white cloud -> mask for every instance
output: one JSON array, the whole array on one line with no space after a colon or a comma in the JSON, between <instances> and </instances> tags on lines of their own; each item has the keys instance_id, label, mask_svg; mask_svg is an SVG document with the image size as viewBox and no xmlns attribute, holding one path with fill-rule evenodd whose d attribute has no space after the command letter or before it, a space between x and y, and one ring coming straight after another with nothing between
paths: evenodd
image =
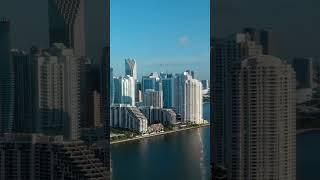
<instances>
[{"instance_id":1,"label":"white cloud","mask_svg":"<svg viewBox=\"0 0 320 180\"><path fill-rule=\"evenodd\" d=\"M189 37L187 36L183 36L179 38L178 41L180 46L185 46L189 45L190 41Z\"/></svg>"}]
</instances>

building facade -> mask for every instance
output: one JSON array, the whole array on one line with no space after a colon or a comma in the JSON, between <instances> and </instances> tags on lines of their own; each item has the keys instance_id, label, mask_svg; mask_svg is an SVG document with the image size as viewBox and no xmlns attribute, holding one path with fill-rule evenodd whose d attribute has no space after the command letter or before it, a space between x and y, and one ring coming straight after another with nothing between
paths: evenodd
<instances>
[{"instance_id":1,"label":"building facade","mask_svg":"<svg viewBox=\"0 0 320 180\"><path fill-rule=\"evenodd\" d=\"M0 180L15 179L46 179L50 180L63 179L70 179L81 180L85 179L92 180L103 180L108 179L108 171L101 160L96 155L94 151L90 149L81 141L65 142L62 137L50 137L39 134L6 134L5 136L0 138Z\"/></svg>"},{"instance_id":2,"label":"building facade","mask_svg":"<svg viewBox=\"0 0 320 180\"><path fill-rule=\"evenodd\" d=\"M132 78L134 77L128 76L123 77L119 76L121 77L114 78L114 104L127 104L133 106L135 105L135 80Z\"/></svg>"},{"instance_id":3,"label":"building facade","mask_svg":"<svg viewBox=\"0 0 320 180\"><path fill-rule=\"evenodd\" d=\"M174 107L174 98L175 94L174 87L175 84L173 83L175 82L173 77L171 76L172 77L167 77L161 80L162 81L163 95L163 107L167 108L171 108Z\"/></svg>"},{"instance_id":4,"label":"building facade","mask_svg":"<svg viewBox=\"0 0 320 180\"><path fill-rule=\"evenodd\" d=\"M84 13L85 9L85 0L48 0L49 26L49 35L50 47L55 43L62 43L68 48L73 49L76 56L85 56L86 49L85 44L85 22L84 24L85 17Z\"/></svg>"},{"instance_id":5,"label":"building facade","mask_svg":"<svg viewBox=\"0 0 320 180\"><path fill-rule=\"evenodd\" d=\"M36 112L37 123L36 128L38 132L47 133L51 135L64 135L64 138L68 140L75 140L79 138L80 115L80 62L78 57L74 56L72 49L68 49L62 44L54 44L54 46L48 50L40 50L38 54L34 54L33 56L36 66L36 77L37 81L36 86L37 93L36 100L37 114Z\"/></svg>"},{"instance_id":6,"label":"building facade","mask_svg":"<svg viewBox=\"0 0 320 180\"><path fill-rule=\"evenodd\" d=\"M163 95L162 91L156 91L152 89L147 89L144 94L144 97L143 102L144 106L150 106L162 108L163 106Z\"/></svg>"},{"instance_id":7,"label":"building facade","mask_svg":"<svg viewBox=\"0 0 320 180\"><path fill-rule=\"evenodd\" d=\"M111 117L110 126L114 128L121 128L133 130L143 133L147 132L148 125L148 121L146 117L142 114L138 108L136 107L125 105L119 104L121 105L115 105L111 106Z\"/></svg>"},{"instance_id":8,"label":"building facade","mask_svg":"<svg viewBox=\"0 0 320 180\"><path fill-rule=\"evenodd\" d=\"M294 59L293 60L293 67L296 73L297 87L298 88L300 89L313 88L313 74L314 76L313 69L313 63L311 58L296 58Z\"/></svg>"},{"instance_id":9,"label":"building facade","mask_svg":"<svg viewBox=\"0 0 320 180\"><path fill-rule=\"evenodd\" d=\"M36 95L35 82L35 70L34 61L31 60L30 55L26 52L18 50L12 50L11 53L13 63L15 87L15 104L14 108L15 110L14 116L13 131L22 133L22 132L26 133L30 133L35 131L35 117L36 109L33 105L35 100Z\"/></svg>"},{"instance_id":10,"label":"building facade","mask_svg":"<svg viewBox=\"0 0 320 180\"><path fill-rule=\"evenodd\" d=\"M219 38L211 39L211 75L210 79L211 83L210 93L211 97L212 108L210 112L212 117L211 122L211 160L213 169L226 168L228 174L230 170L228 162L232 153L232 146L231 148L232 137L231 124L239 122L238 117L233 117L232 114L233 109L237 109L238 105L232 103L232 74L233 64L237 64L244 58L251 56L262 54L262 46L254 41L251 41L247 34L241 33L236 34L225 38Z\"/></svg>"},{"instance_id":11,"label":"building facade","mask_svg":"<svg viewBox=\"0 0 320 180\"><path fill-rule=\"evenodd\" d=\"M127 75L133 77L136 82L137 79L137 65L135 60L133 59L125 59L125 75Z\"/></svg>"},{"instance_id":12,"label":"building facade","mask_svg":"<svg viewBox=\"0 0 320 180\"><path fill-rule=\"evenodd\" d=\"M232 137L231 146L231 153L227 162L228 176L231 179L237 179L241 180L250 179L254 179L261 180L266 179L292 180L296 179L296 113L295 74L291 66L279 59L275 57L267 55L260 55L250 57L242 61L240 67L235 67L233 73L232 100L233 112L232 110L233 121L231 128Z\"/></svg>"},{"instance_id":13,"label":"building facade","mask_svg":"<svg viewBox=\"0 0 320 180\"><path fill-rule=\"evenodd\" d=\"M161 123L162 125L166 125L173 124L177 122L176 114L172 109L168 109L153 107L147 107L143 106L145 107L139 107L140 110L145 116L148 120L148 125Z\"/></svg>"},{"instance_id":14,"label":"building facade","mask_svg":"<svg viewBox=\"0 0 320 180\"><path fill-rule=\"evenodd\" d=\"M203 102L202 89L202 85L200 81L193 79L189 80L187 80L185 84L185 108L184 121L196 124L200 124L203 123Z\"/></svg>"},{"instance_id":15,"label":"building facade","mask_svg":"<svg viewBox=\"0 0 320 180\"><path fill-rule=\"evenodd\" d=\"M0 133L11 132L13 128L14 116L14 73L12 60L10 52L11 46L11 26L9 21L4 19L5 20L0 20L0 77Z\"/></svg>"}]
</instances>

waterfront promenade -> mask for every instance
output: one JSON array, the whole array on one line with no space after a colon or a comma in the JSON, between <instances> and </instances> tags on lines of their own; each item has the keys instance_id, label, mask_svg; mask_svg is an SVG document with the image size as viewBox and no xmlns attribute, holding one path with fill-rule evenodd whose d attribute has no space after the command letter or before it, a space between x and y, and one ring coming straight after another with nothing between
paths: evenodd
<instances>
[{"instance_id":1,"label":"waterfront promenade","mask_svg":"<svg viewBox=\"0 0 320 180\"><path fill-rule=\"evenodd\" d=\"M122 143L126 142L133 141L146 138L150 138L152 137L164 135L178 132L182 131L186 131L187 130L200 128L210 126L210 124L208 123L204 124L202 124L198 126L192 127L187 127L179 129L167 131L156 133L147 134L141 135L131 138L121 140L111 141L110 145L111 144L115 144Z\"/></svg>"}]
</instances>

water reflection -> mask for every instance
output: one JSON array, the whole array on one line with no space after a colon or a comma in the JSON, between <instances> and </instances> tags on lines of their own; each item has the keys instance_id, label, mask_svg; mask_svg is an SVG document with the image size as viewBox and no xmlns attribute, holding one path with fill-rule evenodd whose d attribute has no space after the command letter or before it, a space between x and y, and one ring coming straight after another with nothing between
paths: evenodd
<instances>
[{"instance_id":1,"label":"water reflection","mask_svg":"<svg viewBox=\"0 0 320 180\"><path fill-rule=\"evenodd\" d=\"M150 180L210 180L210 157L209 153L210 149L210 130L208 126L204 128L189 130L161 136L143 139L135 141L119 144L115 144L111 146L112 160L113 180L125 180L129 179ZM209 109L208 107L204 107L205 109Z\"/></svg>"},{"instance_id":2,"label":"water reflection","mask_svg":"<svg viewBox=\"0 0 320 180\"><path fill-rule=\"evenodd\" d=\"M149 180L151 179L156 180L170 179L175 180L190 180L201 179L205 180L209 179L209 144L209 128L204 128L202 129L197 129L180 132L173 134L145 139L138 141L122 144L118 144L112 145L113 179L118 180L132 179Z\"/></svg>"}]
</instances>

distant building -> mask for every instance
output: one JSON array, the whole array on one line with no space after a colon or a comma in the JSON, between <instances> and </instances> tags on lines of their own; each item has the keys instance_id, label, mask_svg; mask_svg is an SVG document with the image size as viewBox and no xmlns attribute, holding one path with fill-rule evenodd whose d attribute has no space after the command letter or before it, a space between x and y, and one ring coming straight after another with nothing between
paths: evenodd
<instances>
[{"instance_id":1,"label":"distant building","mask_svg":"<svg viewBox=\"0 0 320 180\"><path fill-rule=\"evenodd\" d=\"M136 103L138 103L142 102L142 87L141 82L136 82L135 93L135 99Z\"/></svg>"},{"instance_id":2,"label":"distant building","mask_svg":"<svg viewBox=\"0 0 320 180\"><path fill-rule=\"evenodd\" d=\"M67 142L62 140L62 137L50 137L39 134L6 134L5 136L0 138L0 180L11 179L45 179L49 180L64 179L92 179L103 180L108 179L108 170L100 159L98 159L96 154L81 141L77 141Z\"/></svg>"},{"instance_id":3,"label":"distant building","mask_svg":"<svg viewBox=\"0 0 320 180\"><path fill-rule=\"evenodd\" d=\"M310 58L295 58L293 61L293 67L296 73L297 87L299 89L309 88L313 88L313 66L312 59Z\"/></svg>"},{"instance_id":4,"label":"distant building","mask_svg":"<svg viewBox=\"0 0 320 180\"><path fill-rule=\"evenodd\" d=\"M152 73L148 76L143 76L142 79L142 93L144 96L145 91L149 89L151 89L157 91L162 91L162 86L159 75L157 74L159 73Z\"/></svg>"},{"instance_id":5,"label":"distant building","mask_svg":"<svg viewBox=\"0 0 320 180\"><path fill-rule=\"evenodd\" d=\"M189 122L197 124L199 124L203 123L203 108L202 85L200 81L193 79L189 79L191 80L187 80L185 84L185 105L184 120L185 122Z\"/></svg>"},{"instance_id":6,"label":"distant building","mask_svg":"<svg viewBox=\"0 0 320 180\"><path fill-rule=\"evenodd\" d=\"M11 31L10 22L7 20L0 20L0 73L1 71L0 78L0 133L7 132L11 132L13 128L14 116L14 90L14 73L12 59L10 54L11 44Z\"/></svg>"},{"instance_id":7,"label":"distant building","mask_svg":"<svg viewBox=\"0 0 320 180\"><path fill-rule=\"evenodd\" d=\"M162 83L163 93L163 107L167 108L171 108L174 107L175 92L174 89L175 82L173 77L167 77L163 79L161 79Z\"/></svg>"},{"instance_id":8,"label":"distant building","mask_svg":"<svg viewBox=\"0 0 320 180\"><path fill-rule=\"evenodd\" d=\"M210 80L201 80L202 85L202 89L205 90L206 90L210 88L209 81Z\"/></svg>"},{"instance_id":9,"label":"distant building","mask_svg":"<svg viewBox=\"0 0 320 180\"><path fill-rule=\"evenodd\" d=\"M130 106L126 105L120 105L122 104L118 105L115 105L111 106L110 126L114 128L122 128L126 129L135 130L141 133L145 133L147 130L148 126L148 122L147 118L143 115L137 107Z\"/></svg>"},{"instance_id":10,"label":"distant building","mask_svg":"<svg viewBox=\"0 0 320 180\"><path fill-rule=\"evenodd\" d=\"M102 108L102 103L101 98L102 98L99 92L95 91L92 94L92 102L89 104L93 106L92 107L93 116L90 117L92 118L87 120L90 122L89 127L101 127L103 126L103 122L101 121L102 117L100 116L104 113L101 112Z\"/></svg>"},{"instance_id":11,"label":"distant building","mask_svg":"<svg viewBox=\"0 0 320 180\"><path fill-rule=\"evenodd\" d=\"M110 89L109 87L110 93L110 104L113 104L114 102L114 95L115 91L114 93L114 88L113 73L113 68L110 68L110 79L109 77L110 85Z\"/></svg>"},{"instance_id":12,"label":"distant building","mask_svg":"<svg viewBox=\"0 0 320 180\"><path fill-rule=\"evenodd\" d=\"M144 106L139 108L141 112L145 115L148 120L148 124L150 125L152 124L156 124L160 123L164 125L175 124L177 121L176 113L171 109L167 109L154 107L148 107Z\"/></svg>"},{"instance_id":13,"label":"distant building","mask_svg":"<svg viewBox=\"0 0 320 180\"><path fill-rule=\"evenodd\" d=\"M262 54L269 55L277 55L276 48L276 38L273 32L269 29L262 29L248 28L244 28L243 31L243 33L247 34L249 38L249 40L256 43L256 44L260 44L262 47Z\"/></svg>"},{"instance_id":14,"label":"distant building","mask_svg":"<svg viewBox=\"0 0 320 180\"><path fill-rule=\"evenodd\" d=\"M137 65L135 60L133 59L125 59L125 75L127 75L133 77L136 82L137 79Z\"/></svg>"},{"instance_id":15,"label":"distant building","mask_svg":"<svg viewBox=\"0 0 320 180\"><path fill-rule=\"evenodd\" d=\"M174 100L174 107L177 113L178 114L180 115L182 119L184 119L185 111L186 110L185 107L186 104L185 99L186 101L185 87L186 81L192 79L192 76L187 72L185 72L181 74L176 74L174 82L174 93L175 91Z\"/></svg>"},{"instance_id":16,"label":"distant building","mask_svg":"<svg viewBox=\"0 0 320 180\"><path fill-rule=\"evenodd\" d=\"M312 97L314 93L312 88L304 88L302 89L297 89L296 92L296 103L299 104L305 103L311 101L312 99Z\"/></svg>"},{"instance_id":17,"label":"distant building","mask_svg":"<svg viewBox=\"0 0 320 180\"><path fill-rule=\"evenodd\" d=\"M127 104L133 106L135 105L135 83L134 79L130 76L126 75L128 76L123 77L119 76L121 77L114 78L114 104Z\"/></svg>"},{"instance_id":18,"label":"distant building","mask_svg":"<svg viewBox=\"0 0 320 180\"><path fill-rule=\"evenodd\" d=\"M14 132L24 133L28 133L35 132L35 127L36 123L35 119L36 107L34 106L36 94L35 83L35 67L34 61L31 60L30 55L26 52L18 50L12 50L11 53L13 64L14 70L15 92L15 108L13 128Z\"/></svg>"},{"instance_id":19,"label":"distant building","mask_svg":"<svg viewBox=\"0 0 320 180\"><path fill-rule=\"evenodd\" d=\"M85 44L85 13L84 15L85 7L85 0L49 0L48 3L49 8L48 12L49 18L49 35L50 47L55 43L63 43L68 48L73 49L76 56L85 56L86 49Z\"/></svg>"},{"instance_id":20,"label":"distant building","mask_svg":"<svg viewBox=\"0 0 320 180\"><path fill-rule=\"evenodd\" d=\"M195 76L195 72L192 70L186 70L186 71L192 78L193 79L197 78Z\"/></svg>"},{"instance_id":21,"label":"distant building","mask_svg":"<svg viewBox=\"0 0 320 180\"><path fill-rule=\"evenodd\" d=\"M144 94L144 97L143 102L144 106L150 106L162 108L163 106L163 95L162 91L156 91L152 89L147 89Z\"/></svg>"}]
</instances>

